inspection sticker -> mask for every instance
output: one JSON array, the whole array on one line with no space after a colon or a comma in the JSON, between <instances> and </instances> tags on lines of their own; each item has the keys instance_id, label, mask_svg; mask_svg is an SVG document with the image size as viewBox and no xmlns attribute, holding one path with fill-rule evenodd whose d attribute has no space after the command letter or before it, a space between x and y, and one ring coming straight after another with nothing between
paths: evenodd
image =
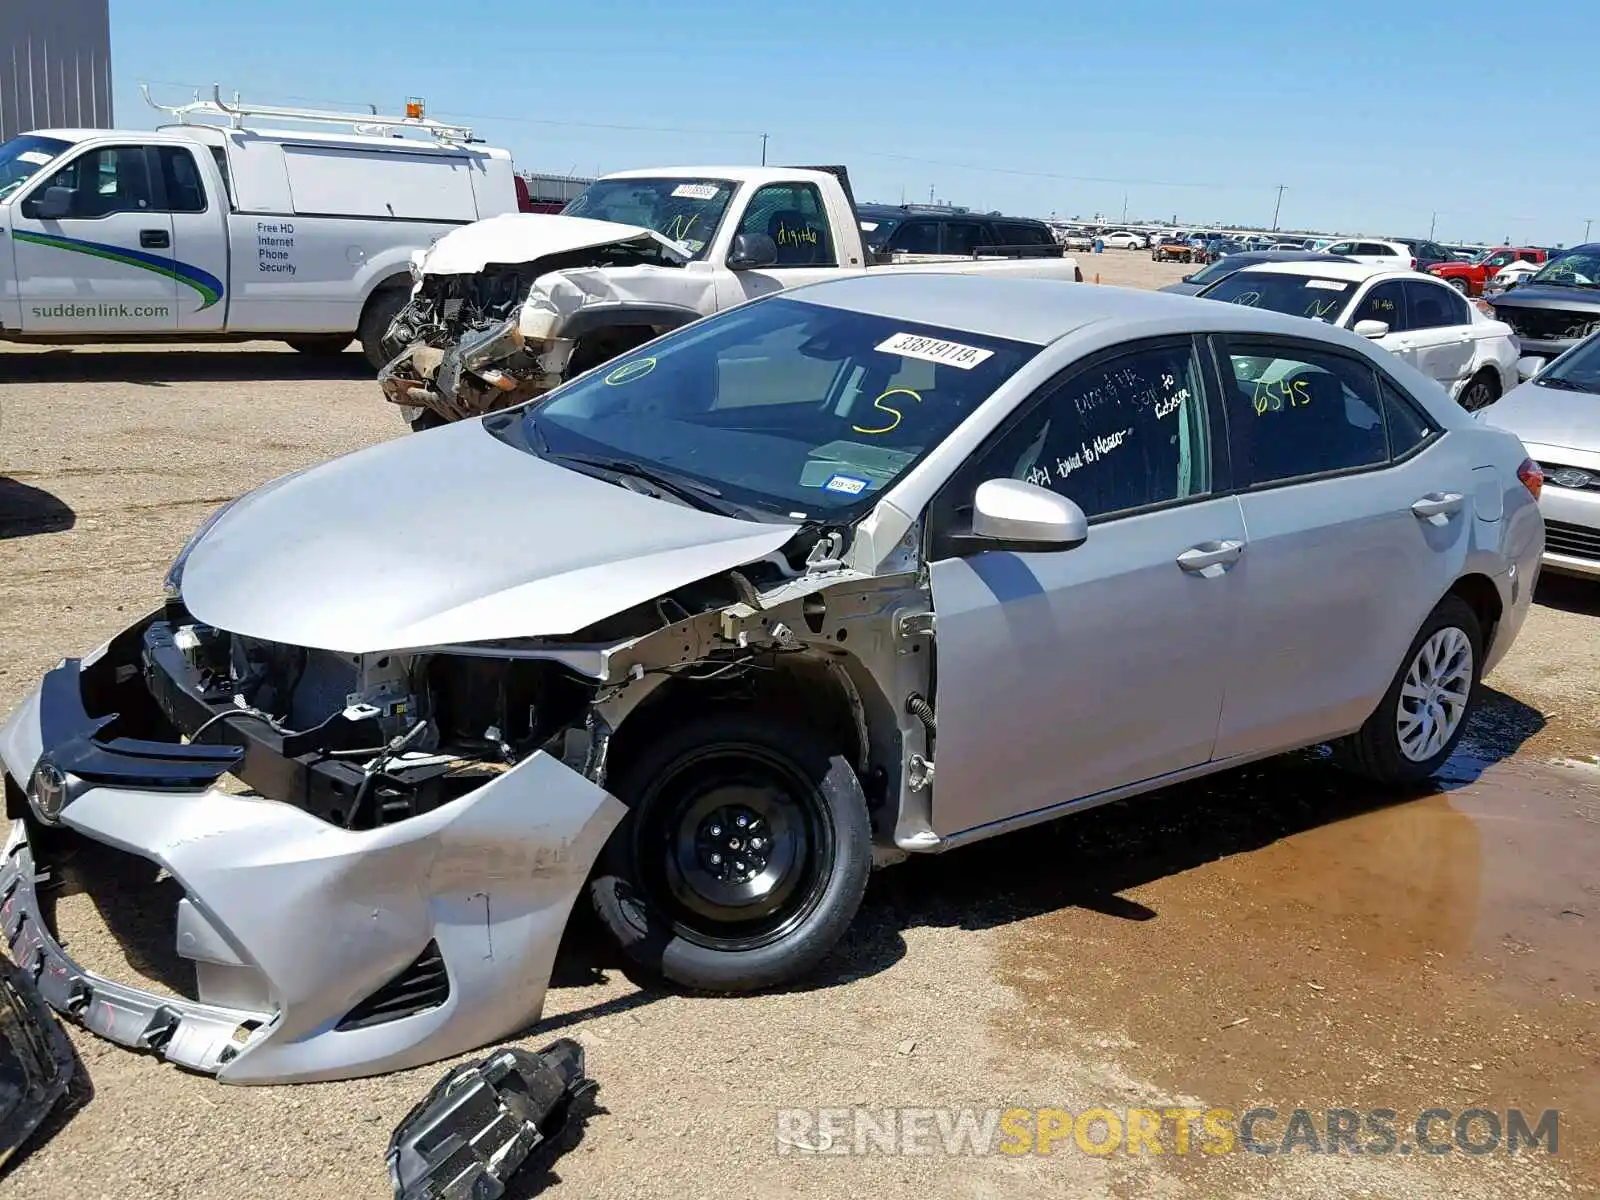
<instances>
[{"instance_id":1,"label":"inspection sticker","mask_svg":"<svg viewBox=\"0 0 1600 1200\"><path fill-rule=\"evenodd\" d=\"M993 355L992 351L905 332L894 335L874 348L878 351L957 367L963 369L972 369Z\"/></svg>"},{"instance_id":2,"label":"inspection sticker","mask_svg":"<svg viewBox=\"0 0 1600 1200\"><path fill-rule=\"evenodd\" d=\"M851 495L859 495L868 488L870 481L862 478L841 474L833 474L823 485L824 490Z\"/></svg>"},{"instance_id":3,"label":"inspection sticker","mask_svg":"<svg viewBox=\"0 0 1600 1200\"><path fill-rule=\"evenodd\" d=\"M685 198L705 201L714 200L719 192L718 186L713 184L701 184L688 183L677 185L671 194L675 198Z\"/></svg>"},{"instance_id":4,"label":"inspection sticker","mask_svg":"<svg viewBox=\"0 0 1600 1200\"><path fill-rule=\"evenodd\" d=\"M1345 282L1320 279L1308 279L1305 284L1306 288L1337 291L1341 292L1347 289L1349 285Z\"/></svg>"}]
</instances>

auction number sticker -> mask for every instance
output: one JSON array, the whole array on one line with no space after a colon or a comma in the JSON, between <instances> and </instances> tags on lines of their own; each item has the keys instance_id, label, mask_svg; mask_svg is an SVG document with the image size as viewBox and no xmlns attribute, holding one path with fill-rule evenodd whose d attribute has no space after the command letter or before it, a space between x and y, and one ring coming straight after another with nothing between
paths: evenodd
<instances>
[{"instance_id":1,"label":"auction number sticker","mask_svg":"<svg viewBox=\"0 0 1600 1200\"><path fill-rule=\"evenodd\" d=\"M682 198L706 201L714 200L719 192L719 185L686 183L678 185L671 194L673 198Z\"/></svg>"},{"instance_id":2,"label":"auction number sticker","mask_svg":"<svg viewBox=\"0 0 1600 1200\"><path fill-rule=\"evenodd\" d=\"M957 367L961 369L972 369L992 356L992 351L954 342L903 332L894 335L875 347L878 351Z\"/></svg>"},{"instance_id":3,"label":"auction number sticker","mask_svg":"<svg viewBox=\"0 0 1600 1200\"><path fill-rule=\"evenodd\" d=\"M651 356L626 363L616 367L603 377L606 385L617 386L626 383L650 373L655 368L657 360Z\"/></svg>"},{"instance_id":4,"label":"auction number sticker","mask_svg":"<svg viewBox=\"0 0 1600 1200\"><path fill-rule=\"evenodd\" d=\"M1305 284L1305 288L1337 291L1341 292L1348 289L1348 284L1344 282L1320 279L1308 279Z\"/></svg>"},{"instance_id":5,"label":"auction number sticker","mask_svg":"<svg viewBox=\"0 0 1600 1200\"><path fill-rule=\"evenodd\" d=\"M843 474L833 474L823 485L823 490L850 495L859 495L870 486L870 480Z\"/></svg>"}]
</instances>

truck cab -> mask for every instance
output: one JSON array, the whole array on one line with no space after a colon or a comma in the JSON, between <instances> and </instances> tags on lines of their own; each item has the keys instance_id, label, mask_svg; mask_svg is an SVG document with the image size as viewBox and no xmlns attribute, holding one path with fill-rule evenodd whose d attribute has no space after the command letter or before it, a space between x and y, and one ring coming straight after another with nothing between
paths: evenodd
<instances>
[{"instance_id":1,"label":"truck cab","mask_svg":"<svg viewBox=\"0 0 1600 1200\"><path fill-rule=\"evenodd\" d=\"M186 120L150 131L45 128L0 145L0 337L22 341L191 340L279 337L308 352L343 350L358 334L366 347L373 329L385 329L408 292L410 256L453 227L517 207L509 154L469 144L470 132L429 124L429 139L380 136L375 128L347 133L245 127L244 115L268 114L302 122L357 121L359 117L308 110L244 109L219 100L175 109ZM231 118L226 126L189 120L200 113Z\"/></svg>"}]
</instances>

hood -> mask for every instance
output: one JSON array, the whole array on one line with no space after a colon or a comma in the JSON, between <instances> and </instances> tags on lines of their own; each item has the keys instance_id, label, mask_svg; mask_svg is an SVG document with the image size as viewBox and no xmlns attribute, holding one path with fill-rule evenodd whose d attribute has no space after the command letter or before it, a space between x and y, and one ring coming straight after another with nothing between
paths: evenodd
<instances>
[{"instance_id":1,"label":"hood","mask_svg":"<svg viewBox=\"0 0 1600 1200\"><path fill-rule=\"evenodd\" d=\"M577 217L552 214L509 213L483 219L461 227L439 238L421 259L423 273L435 275L477 274L491 263L521 264L551 255L635 241L654 241L686 261L694 257L688 249L652 230L641 227Z\"/></svg>"},{"instance_id":2,"label":"hood","mask_svg":"<svg viewBox=\"0 0 1600 1200\"><path fill-rule=\"evenodd\" d=\"M1531 381L1519 385L1484 411L1484 422L1517 435L1524 443L1585 451L1600 455L1600 395L1543 387Z\"/></svg>"},{"instance_id":3,"label":"hood","mask_svg":"<svg viewBox=\"0 0 1600 1200\"><path fill-rule=\"evenodd\" d=\"M1496 298L1494 302L1496 306L1553 309L1559 310L1600 312L1600 289L1595 288L1537 283L1523 283L1514 290Z\"/></svg>"},{"instance_id":4,"label":"hood","mask_svg":"<svg viewBox=\"0 0 1600 1200\"><path fill-rule=\"evenodd\" d=\"M1163 287L1159 290L1164 293L1191 296L1198 294L1206 285L1180 281Z\"/></svg>"},{"instance_id":5,"label":"hood","mask_svg":"<svg viewBox=\"0 0 1600 1200\"><path fill-rule=\"evenodd\" d=\"M219 517L190 547L182 579L184 604L200 622L254 638L339 652L362 653L501 639L566 635L679 586L766 556L793 537L794 526L738 520L651 498L547 462L501 442L475 419L389 441L321 465L245 496Z\"/></svg>"}]
</instances>

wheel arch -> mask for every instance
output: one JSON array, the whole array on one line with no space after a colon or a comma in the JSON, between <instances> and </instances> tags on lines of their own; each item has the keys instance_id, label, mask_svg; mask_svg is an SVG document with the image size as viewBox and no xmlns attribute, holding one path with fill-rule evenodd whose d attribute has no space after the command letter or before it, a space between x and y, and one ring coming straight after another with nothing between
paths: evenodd
<instances>
[{"instance_id":1,"label":"wheel arch","mask_svg":"<svg viewBox=\"0 0 1600 1200\"><path fill-rule=\"evenodd\" d=\"M1464 575L1457 579L1446 594L1458 596L1471 608L1478 619L1482 636L1484 659L1489 659L1496 632L1505 610L1504 602L1499 589L1491 578L1481 573L1474 572Z\"/></svg>"}]
</instances>

